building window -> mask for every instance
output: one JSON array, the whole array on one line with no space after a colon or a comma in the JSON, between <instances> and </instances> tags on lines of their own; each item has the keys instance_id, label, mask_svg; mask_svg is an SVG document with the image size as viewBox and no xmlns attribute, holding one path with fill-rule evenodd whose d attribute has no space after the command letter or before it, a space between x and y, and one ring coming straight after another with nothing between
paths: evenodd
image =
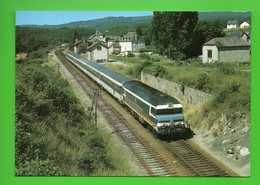
<instances>
[{"instance_id":1,"label":"building window","mask_svg":"<svg viewBox=\"0 0 260 185\"><path fill-rule=\"evenodd\" d=\"M99 47L98 45L97 50L101 50L102 49L100 45Z\"/></svg>"},{"instance_id":2,"label":"building window","mask_svg":"<svg viewBox=\"0 0 260 185\"><path fill-rule=\"evenodd\" d=\"M208 58L212 58L212 50L208 50Z\"/></svg>"}]
</instances>

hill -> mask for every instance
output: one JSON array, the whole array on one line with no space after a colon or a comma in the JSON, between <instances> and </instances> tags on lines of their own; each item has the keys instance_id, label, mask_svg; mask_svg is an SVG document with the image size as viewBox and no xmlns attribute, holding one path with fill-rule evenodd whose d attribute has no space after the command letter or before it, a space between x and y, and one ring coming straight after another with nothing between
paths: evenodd
<instances>
[{"instance_id":1,"label":"hill","mask_svg":"<svg viewBox=\"0 0 260 185\"><path fill-rule=\"evenodd\" d=\"M98 19L83 21L70 22L70 23L55 25L23 25L21 26L27 27L48 28L52 29L56 29L64 27L69 28L85 28L98 30L103 31L105 31L115 27L122 26L126 26L131 27L135 25L142 24L148 24L152 22L153 16L147 16L129 17L125 17L121 16L123 17L107 17ZM199 16L198 16L200 20L207 20L219 18L237 19L241 19L246 18L251 16L251 12L199 12Z\"/></svg>"}]
</instances>

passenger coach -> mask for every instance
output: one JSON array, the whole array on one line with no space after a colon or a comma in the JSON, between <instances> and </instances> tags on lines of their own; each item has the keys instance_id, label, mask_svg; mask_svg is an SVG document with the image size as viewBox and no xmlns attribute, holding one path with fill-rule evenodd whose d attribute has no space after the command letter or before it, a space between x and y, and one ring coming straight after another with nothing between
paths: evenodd
<instances>
[{"instance_id":1,"label":"passenger coach","mask_svg":"<svg viewBox=\"0 0 260 185\"><path fill-rule=\"evenodd\" d=\"M123 104L127 106L134 112L138 115L140 122L144 123L148 123L158 134L165 135L172 134L176 135L184 132L188 126L184 122L184 118L182 112L182 106L177 100L172 97L153 88L139 81L135 81L117 73L109 69L94 62L88 60L71 52L67 52L66 56L71 62L104 88L113 96Z\"/></svg>"}]
</instances>

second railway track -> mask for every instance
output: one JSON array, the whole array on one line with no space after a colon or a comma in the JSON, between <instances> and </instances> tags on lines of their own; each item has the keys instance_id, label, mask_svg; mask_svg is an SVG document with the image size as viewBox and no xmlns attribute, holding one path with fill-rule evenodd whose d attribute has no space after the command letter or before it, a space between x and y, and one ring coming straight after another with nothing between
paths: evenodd
<instances>
[{"instance_id":1,"label":"second railway track","mask_svg":"<svg viewBox=\"0 0 260 185\"><path fill-rule=\"evenodd\" d=\"M146 176L178 176L176 169L171 165L160 155L158 151L150 145L148 141L147 141L138 134L131 127L122 117L118 111L114 108L107 102L102 98L97 101L97 105L100 111L101 111L120 139L130 150L135 157L138 162L143 168ZM228 176L228 173L221 169L191 146L188 142L184 141L173 141L171 142L164 142L164 147L188 172L188 176ZM80 72L81 71L68 61L61 51L56 51L55 53L60 60L67 69L80 85L85 92L90 95L92 90L97 88L97 84L93 83L86 75Z\"/></svg>"}]
</instances>

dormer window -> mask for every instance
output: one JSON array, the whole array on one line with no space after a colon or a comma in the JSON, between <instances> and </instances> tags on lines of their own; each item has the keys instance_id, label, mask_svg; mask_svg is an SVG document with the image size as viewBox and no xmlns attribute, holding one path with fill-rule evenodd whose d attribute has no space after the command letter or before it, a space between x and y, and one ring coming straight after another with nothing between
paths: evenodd
<instances>
[{"instance_id":1,"label":"dormer window","mask_svg":"<svg viewBox=\"0 0 260 185\"><path fill-rule=\"evenodd\" d=\"M98 45L97 50L101 51L99 50L102 50L101 46L99 46Z\"/></svg>"}]
</instances>

